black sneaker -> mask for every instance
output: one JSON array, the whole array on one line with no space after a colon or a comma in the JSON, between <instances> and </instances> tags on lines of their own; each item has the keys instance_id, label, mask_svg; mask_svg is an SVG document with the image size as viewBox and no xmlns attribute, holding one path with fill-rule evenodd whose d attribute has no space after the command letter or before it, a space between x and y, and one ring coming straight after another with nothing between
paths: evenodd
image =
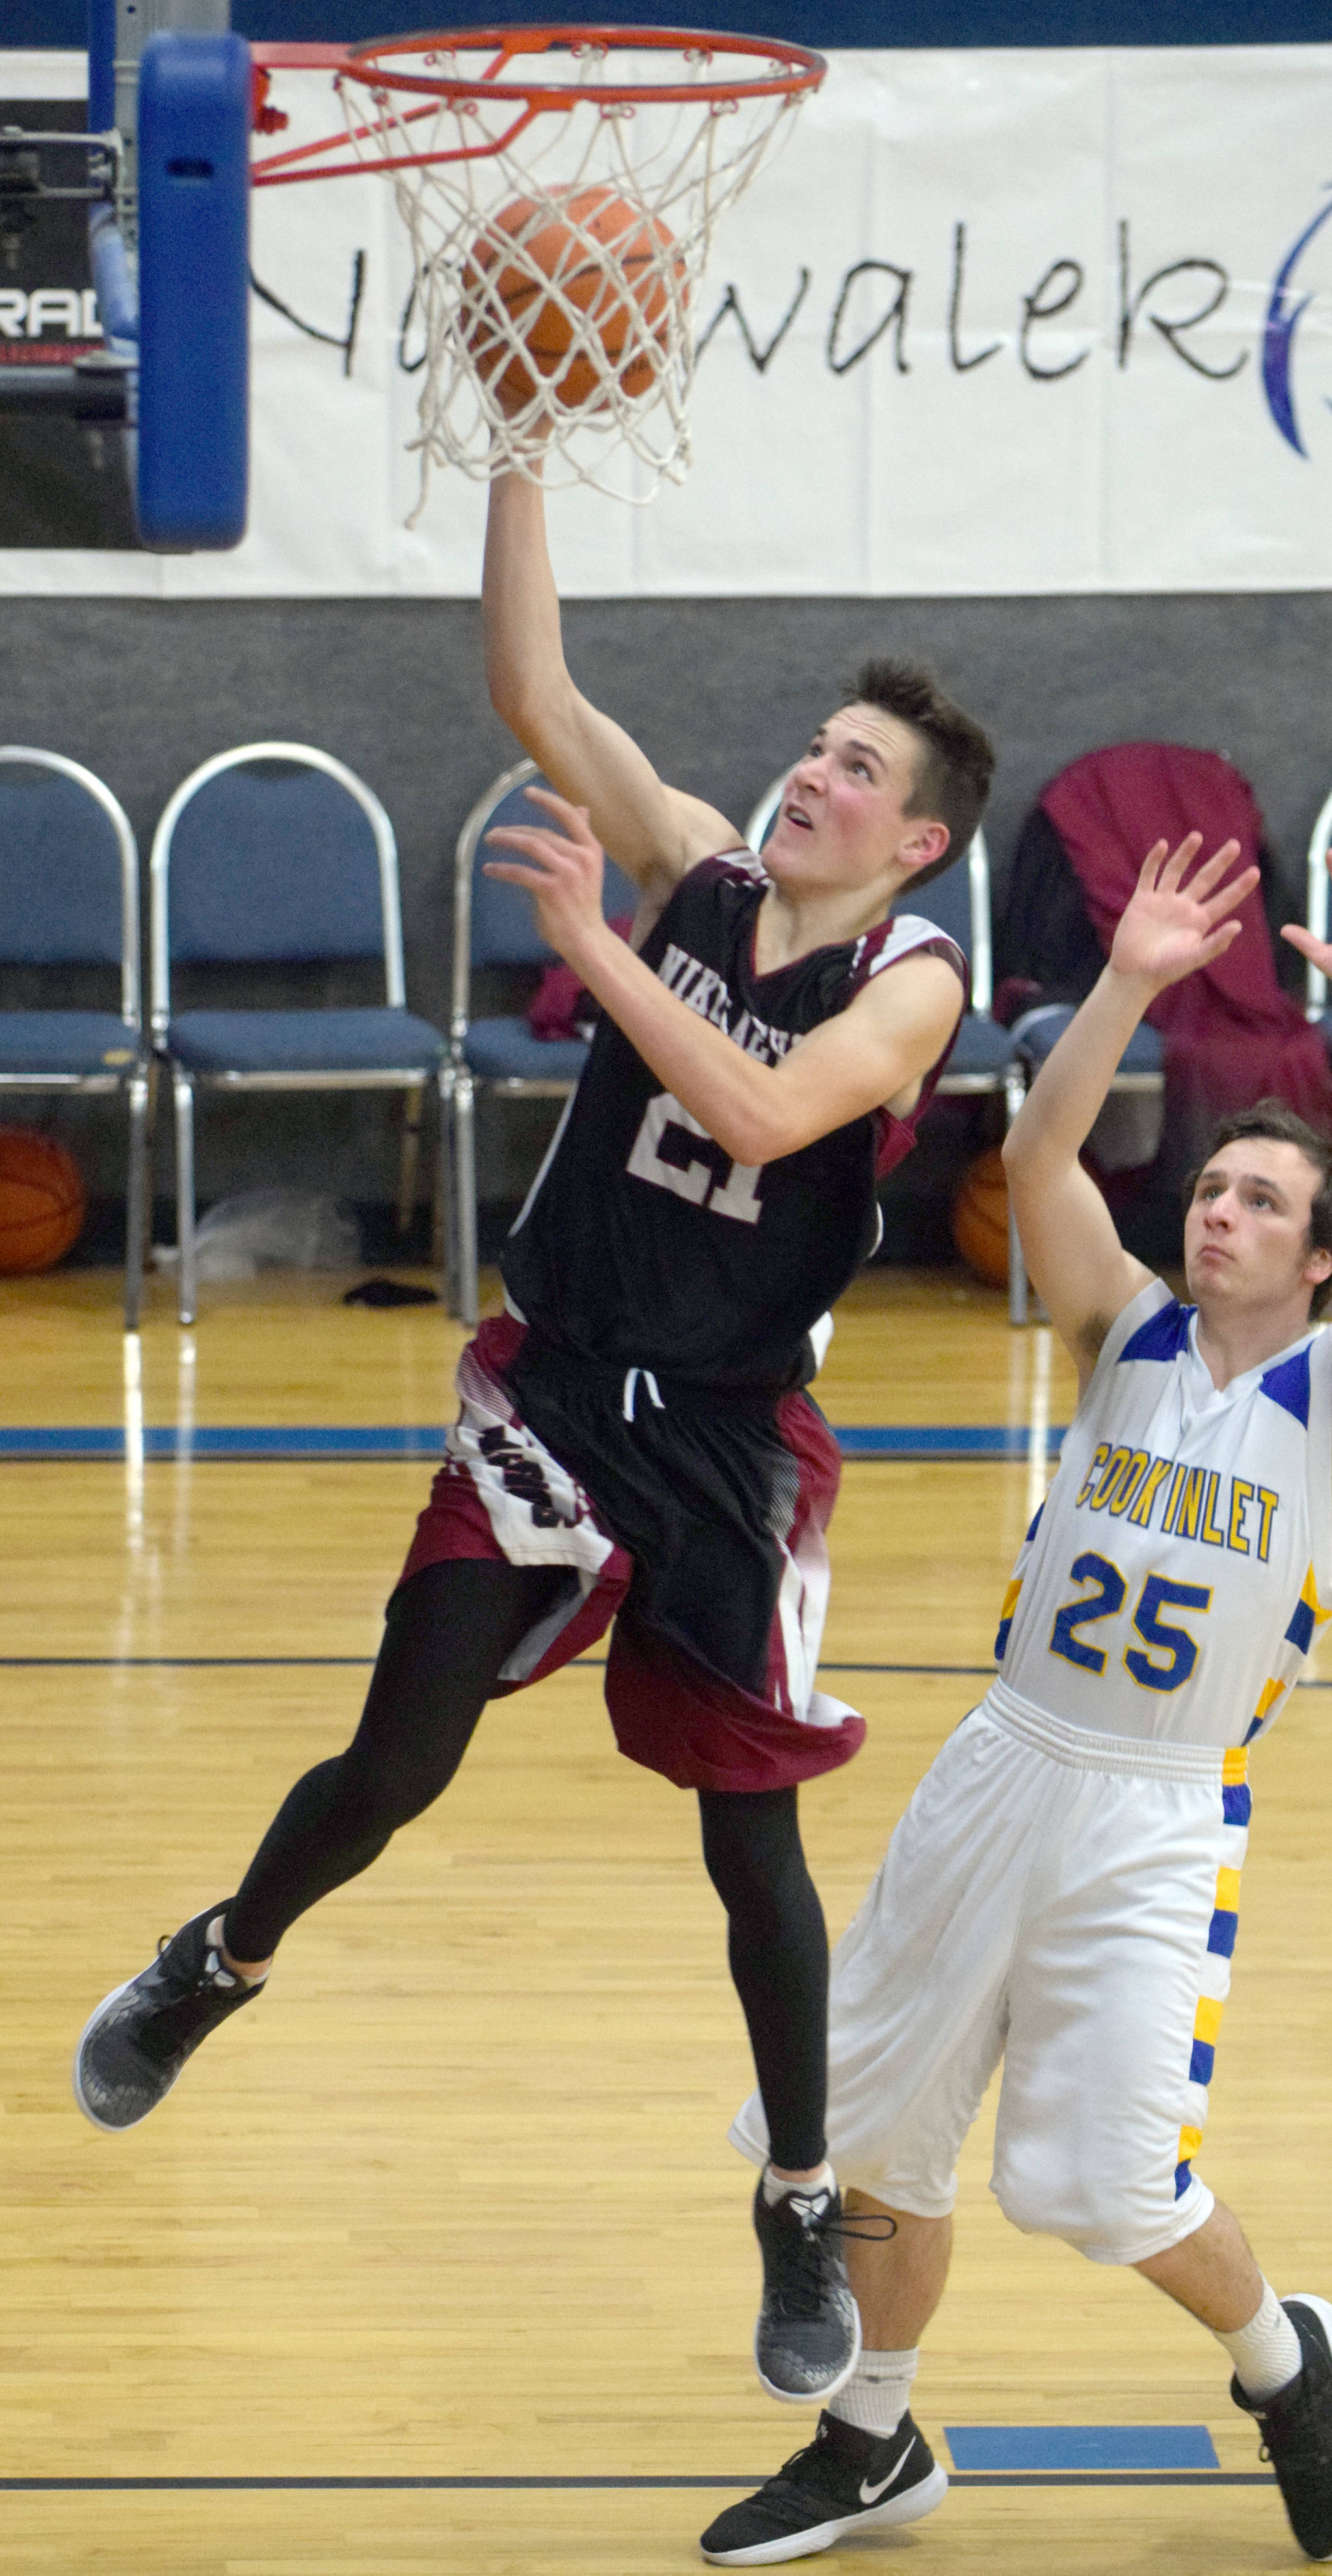
<instances>
[{"instance_id":1,"label":"black sneaker","mask_svg":"<svg viewBox=\"0 0 1332 2576\"><path fill-rule=\"evenodd\" d=\"M1231 2395L1236 2405L1256 2418L1262 2431L1261 2456L1273 2465L1294 2536L1307 2556L1315 2560L1332 2560L1332 2305L1312 2294L1301 2294L1281 2302L1298 2335L1304 2361L1299 2376L1273 2396L1255 2402L1232 2377Z\"/></svg>"},{"instance_id":2,"label":"black sneaker","mask_svg":"<svg viewBox=\"0 0 1332 2576\"><path fill-rule=\"evenodd\" d=\"M220 2022L261 1993L263 1983L248 1985L224 1968L217 1947L209 1943L208 1928L225 1909L225 1903L209 1907L160 1944L155 1962L107 1996L90 2017L74 2054L74 2096L88 2119L101 2129L119 2131L137 2124L162 2100L203 2038Z\"/></svg>"},{"instance_id":3,"label":"black sneaker","mask_svg":"<svg viewBox=\"0 0 1332 2576\"><path fill-rule=\"evenodd\" d=\"M943 2500L949 2483L908 2412L891 2438L881 2439L825 2413L821 2417L814 2443L788 2461L779 2473L743 2502L729 2508L701 2535L703 2556L716 2564L743 2566L771 2564L821 2552L852 2532L904 2525L931 2512Z\"/></svg>"},{"instance_id":4,"label":"black sneaker","mask_svg":"<svg viewBox=\"0 0 1332 2576\"><path fill-rule=\"evenodd\" d=\"M796 2189L769 2205L760 2180L754 2203L754 2222L763 2262L764 2292L755 2334L755 2361L761 2383L770 2395L791 2402L818 2402L834 2395L852 2375L861 2350L860 2320L840 2248L843 2225L840 2195L835 2185L813 2192Z\"/></svg>"}]
</instances>

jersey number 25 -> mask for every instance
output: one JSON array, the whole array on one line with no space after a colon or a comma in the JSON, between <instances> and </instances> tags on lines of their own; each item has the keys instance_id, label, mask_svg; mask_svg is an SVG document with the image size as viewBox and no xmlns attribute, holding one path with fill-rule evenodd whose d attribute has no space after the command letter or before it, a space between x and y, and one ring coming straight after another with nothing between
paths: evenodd
<instances>
[{"instance_id":1,"label":"jersey number 25","mask_svg":"<svg viewBox=\"0 0 1332 2576\"><path fill-rule=\"evenodd\" d=\"M1190 1679L1198 1658L1199 1644L1189 1631L1160 1617L1166 1607L1204 1613L1210 1608L1211 1589L1150 1574L1143 1583L1131 1624L1144 1645L1126 1647L1122 1663L1138 1686L1160 1693L1174 1692ZM1107 1653L1078 1635L1079 1630L1120 1613L1128 1593L1125 1578L1108 1558L1089 1550L1077 1556L1070 1570L1073 1582L1093 1585L1091 1592L1062 1606L1055 1616L1049 1650L1098 1677L1104 1674Z\"/></svg>"}]
</instances>

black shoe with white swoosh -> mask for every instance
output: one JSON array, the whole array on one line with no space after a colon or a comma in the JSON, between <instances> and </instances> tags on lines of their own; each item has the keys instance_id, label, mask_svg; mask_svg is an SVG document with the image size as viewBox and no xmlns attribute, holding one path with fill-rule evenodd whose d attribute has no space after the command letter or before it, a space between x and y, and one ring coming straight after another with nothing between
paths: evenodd
<instances>
[{"instance_id":1,"label":"black shoe with white swoosh","mask_svg":"<svg viewBox=\"0 0 1332 2576\"><path fill-rule=\"evenodd\" d=\"M945 2498L948 2482L908 2412L891 2438L880 2439L824 2412L813 2443L787 2461L781 2471L741 2503L727 2509L701 2536L702 2553L709 2562L729 2566L766 2566L819 2553L853 2532L904 2525L931 2512Z\"/></svg>"},{"instance_id":2,"label":"black shoe with white swoosh","mask_svg":"<svg viewBox=\"0 0 1332 2576\"><path fill-rule=\"evenodd\" d=\"M1296 2540L1308 2557L1320 2561L1332 2560L1332 2304L1315 2294L1296 2294L1281 2303L1299 2338L1303 2367L1287 2386L1265 2400L1254 2401L1235 2377L1230 2385L1233 2402L1257 2419L1263 2435L1261 2457L1273 2466Z\"/></svg>"}]
</instances>

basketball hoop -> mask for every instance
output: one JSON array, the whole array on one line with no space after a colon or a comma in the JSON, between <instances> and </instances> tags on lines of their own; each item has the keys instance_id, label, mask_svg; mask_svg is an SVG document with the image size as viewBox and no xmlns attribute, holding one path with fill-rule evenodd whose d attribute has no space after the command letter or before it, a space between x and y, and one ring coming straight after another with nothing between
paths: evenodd
<instances>
[{"instance_id":1,"label":"basketball hoop","mask_svg":"<svg viewBox=\"0 0 1332 2576\"><path fill-rule=\"evenodd\" d=\"M376 168L389 174L414 253L414 314L424 342L418 437L423 507L431 466L451 464L476 481L513 469L550 487L581 483L640 502L688 470L693 311L715 226L827 72L822 56L794 44L754 37L652 28L572 26L477 29L391 39L325 54L344 113L343 132L263 156L252 167L255 186L279 185ZM310 56L304 48L254 47L259 71Z\"/></svg>"}]
</instances>

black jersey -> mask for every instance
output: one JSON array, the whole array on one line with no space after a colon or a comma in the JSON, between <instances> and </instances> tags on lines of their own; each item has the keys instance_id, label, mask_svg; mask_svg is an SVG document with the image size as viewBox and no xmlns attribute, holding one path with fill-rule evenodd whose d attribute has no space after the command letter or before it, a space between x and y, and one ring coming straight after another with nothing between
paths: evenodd
<instances>
[{"instance_id":1,"label":"black jersey","mask_svg":"<svg viewBox=\"0 0 1332 2576\"><path fill-rule=\"evenodd\" d=\"M799 1383L809 1374L808 1334L873 1246L876 1179L907 1153L945 1057L932 1069L909 1120L875 1111L762 1168L736 1164L662 1085L614 1022L605 1016L547 1159L510 1236L501 1267L510 1298L539 1337L586 1361L621 1370L638 1367L717 1387L774 1389ZM701 862L683 877L640 952L668 989L764 1064L777 1064L800 1038L845 1008L874 973L922 946L943 951L966 981L962 955L929 921L903 918L760 975L753 966L756 919L768 882L756 862L730 855Z\"/></svg>"}]
</instances>

